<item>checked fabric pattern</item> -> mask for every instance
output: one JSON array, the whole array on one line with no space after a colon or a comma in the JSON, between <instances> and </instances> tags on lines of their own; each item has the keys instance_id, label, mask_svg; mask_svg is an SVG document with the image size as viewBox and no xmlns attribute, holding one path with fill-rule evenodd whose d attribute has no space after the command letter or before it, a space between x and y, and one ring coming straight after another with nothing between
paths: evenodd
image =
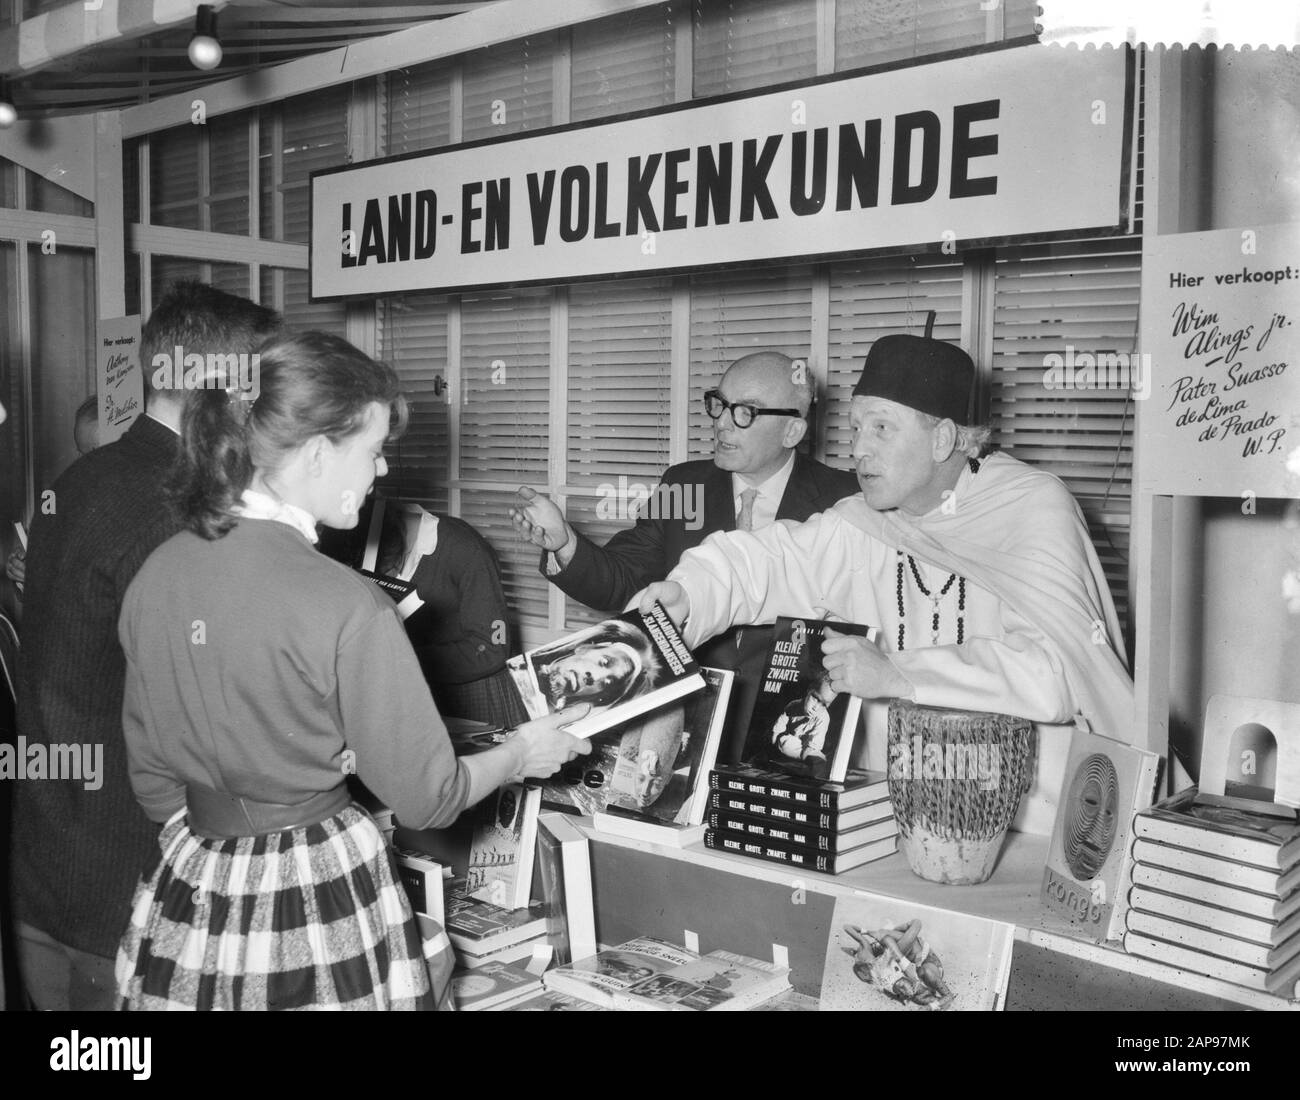
<instances>
[{"instance_id":1,"label":"checked fabric pattern","mask_svg":"<svg viewBox=\"0 0 1300 1100\"><path fill-rule=\"evenodd\" d=\"M446 1004L454 956L442 929L422 939L384 839L372 819L355 805L318 824L259 836L209 840L192 833L183 810L166 822L159 837L163 861L136 889L130 923L119 948L116 972L124 1009L143 1010L431 1009Z\"/></svg>"}]
</instances>

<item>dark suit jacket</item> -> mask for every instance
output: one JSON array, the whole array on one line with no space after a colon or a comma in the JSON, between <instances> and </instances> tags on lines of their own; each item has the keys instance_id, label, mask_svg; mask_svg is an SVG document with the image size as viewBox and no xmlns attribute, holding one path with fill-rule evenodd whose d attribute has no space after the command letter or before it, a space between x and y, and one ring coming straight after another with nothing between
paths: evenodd
<instances>
[{"instance_id":1,"label":"dark suit jacket","mask_svg":"<svg viewBox=\"0 0 1300 1100\"><path fill-rule=\"evenodd\" d=\"M682 554L715 532L735 529L736 519L731 474L718 468L710 459L671 466L662 476L660 501L677 503L678 508L659 507L660 516L643 515L634 526L613 536L602 549L579 534L576 553L566 569L548 578L573 599L600 611L618 612L646 585L663 579L676 566ZM770 628L748 628L727 632L701 645L694 654L702 665L737 670L727 731L718 758L730 762L738 760L770 640ZM859 491L856 476L798 454L775 518L802 521ZM543 553L541 567L545 576L547 554Z\"/></svg>"},{"instance_id":2,"label":"dark suit jacket","mask_svg":"<svg viewBox=\"0 0 1300 1100\"><path fill-rule=\"evenodd\" d=\"M60 476L34 516L27 558L22 650L19 662L18 730L30 744L102 745L102 787L92 791L76 780L18 782L14 791L11 873L16 916L65 944L112 960L127 923L134 887L147 861L158 858L157 827L143 814L130 785L121 719L126 662L118 637L118 616L126 589L151 551L180 529L179 518L167 502L165 483L180 456L179 436L143 414L119 440L82 457Z\"/></svg>"}]
</instances>

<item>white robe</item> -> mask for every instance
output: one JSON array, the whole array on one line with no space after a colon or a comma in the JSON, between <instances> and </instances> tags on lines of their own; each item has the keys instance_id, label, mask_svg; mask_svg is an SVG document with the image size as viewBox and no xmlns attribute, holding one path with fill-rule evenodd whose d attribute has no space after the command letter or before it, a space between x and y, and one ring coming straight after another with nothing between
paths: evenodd
<instances>
[{"instance_id":1,"label":"white robe","mask_svg":"<svg viewBox=\"0 0 1300 1100\"><path fill-rule=\"evenodd\" d=\"M983 460L978 475L965 468L946 503L921 517L871 510L858 495L802 523L781 522L758 532L720 532L685 554L668 578L684 587L691 607L684 637L690 647L734 624L772 622L778 615L827 617L879 626L883 648L914 687L917 702L927 705L1019 715L1042 723L1064 723L1080 711L1094 730L1117 739L1132 740L1133 696L1117 620L1106 582L1077 505L1058 478L998 453ZM966 578L965 642L956 646L957 582L941 600L939 645L932 642L932 601L919 591L904 558L905 650L898 653L897 563L900 549L914 557L929 591L937 593L952 571Z\"/></svg>"}]
</instances>

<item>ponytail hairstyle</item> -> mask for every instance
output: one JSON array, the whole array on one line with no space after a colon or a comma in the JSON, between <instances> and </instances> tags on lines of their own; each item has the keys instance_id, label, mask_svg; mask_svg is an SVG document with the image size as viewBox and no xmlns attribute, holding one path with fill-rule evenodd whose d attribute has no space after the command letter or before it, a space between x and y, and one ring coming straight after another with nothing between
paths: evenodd
<instances>
[{"instance_id":1,"label":"ponytail hairstyle","mask_svg":"<svg viewBox=\"0 0 1300 1100\"><path fill-rule=\"evenodd\" d=\"M404 432L409 412L395 372L389 365L372 359L343 339L323 332L313 331L275 337L262 347L256 359L253 389L241 395L220 388L200 390L191 396L182 419L182 460L173 486L184 526L208 540L224 536L237 522L234 510L256 471L273 472L283 464L287 456L314 436L322 435L336 445L363 429L368 405L377 402L388 407L391 417L390 440Z\"/></svg>"}]
</instances>

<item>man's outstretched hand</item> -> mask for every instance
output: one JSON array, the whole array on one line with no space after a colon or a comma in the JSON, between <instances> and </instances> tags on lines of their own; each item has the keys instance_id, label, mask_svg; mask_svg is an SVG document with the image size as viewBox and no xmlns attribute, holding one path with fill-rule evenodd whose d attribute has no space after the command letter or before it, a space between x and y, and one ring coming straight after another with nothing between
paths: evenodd
<instances>
[{"instance_id":1,"label":"man's outstretched hand","mask_svg":"<svg viewBox=\"0 0 1300 1100\"><path fill-rule=\"evenodd\" d=\"M572 559L576 550L576 535L558 506L548 497L526 486L517 491L515 506L508 510L513 525L517 531L535 545L548 552L555 552L561 566L567 566Z\"/></svg>"}]
</instances>

